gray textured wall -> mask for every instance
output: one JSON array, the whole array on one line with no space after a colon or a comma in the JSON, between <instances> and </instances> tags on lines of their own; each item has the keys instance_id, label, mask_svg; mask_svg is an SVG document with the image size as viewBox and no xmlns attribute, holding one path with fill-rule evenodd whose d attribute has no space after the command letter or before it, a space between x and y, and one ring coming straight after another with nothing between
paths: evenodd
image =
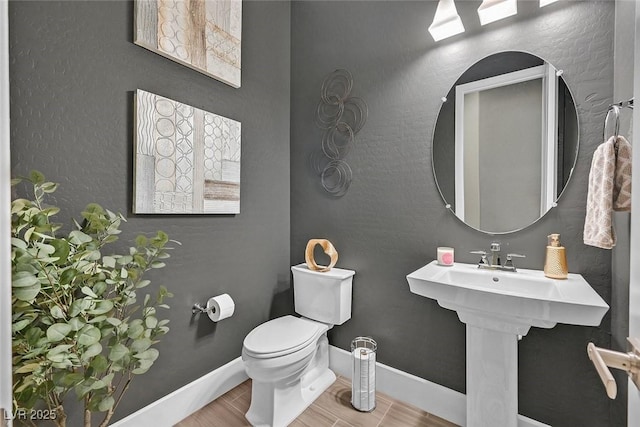
<instances>
[{"instance_id":1,"label":"gray textured wall","mask_svg":"<svg viewBox=\"0 0 640 427\"><path fill-rule=\"evenodd\" d=\"M465 329L454 312L440 308L436 302L411 294L404 276L435 258L437 245L455 246L457 261L476 262L467 251L487 247L492 238L467 227L445 210L431 172L431 137L441 98L466 68L493 51L524 50L539 55L564 71L564 76L576 99L580 126L580 152L573 178L558 205L540 221L522 231L498 237L505 250L527 254L520 266L542 269L547 235L559 231L567 248L570 271L582 273L604 299L610 301L611 253L582 245L588 172L593 151L601 141L604 113L612 98L614 2L562 2L540 10L535 2L518 2L519 16L481 28L477 22L477 2L455 2L468 32L436 44L426 32L435 12L437 2L335 2L299 1L292 3L291 263L302 262L306 240L322 236L332 240L340 254L339 267L355 269L352 320L330 331L330 342L346 350L353 336L370 335L378 342L378 358L381 362L464 393L465 389ZM535 328L519 343L520 413L557 427L611 426L610 404L584 350L589 340L606 347L610 342L610 313L599 328L558 325L551 330ZM322 136L313 119L323 78L336 68L347 68L354 76L354 95L362 97L369 105L369 118L347 159L353 171L353 182L346 196L333 200L321 188L306 159L318 147Z\"/></svg>"},{"instance_id":2,"label":"gray textured wall","mask_svg":"<svg viewBox=\"0 0 640 427\"><path fill-rule=\"evenodd\" d=\"M13 174L23 174L34 168L43 171L49 179L62 183L55 200L63 208L58 220L65 223L91 201L127 215L122 240L133 239L138 232L151 232L161 229L182 243L163 270L151 277L155 285L164 284L174 293L169 314L171 330L160 345L160 359L147 374L136 379L116 415L119 419L239 356L244 336L254 327L274 315L274 295L289 287L290 192L289 185L290 6L288 2L243 2L242 88L233 88L133 44L133 3L121 1L101 2L24 2L10 2L11 144ZM241 214L233 216L209 215L191 216L131 215L133 93L138 87L242 122ZM191 317L191 305L226 291L236 300L236 315L217 324Z\"/></svg>"}]
</instances>

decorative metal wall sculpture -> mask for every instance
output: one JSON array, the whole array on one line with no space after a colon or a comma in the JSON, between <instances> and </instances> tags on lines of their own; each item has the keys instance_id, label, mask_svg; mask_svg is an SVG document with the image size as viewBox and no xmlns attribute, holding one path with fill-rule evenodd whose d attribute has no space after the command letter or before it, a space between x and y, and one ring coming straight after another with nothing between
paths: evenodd
<instances>
[{"instance_id":1,"label":"decorative metal wall sculpture","mask_svg":"<svg viewBox=\"0 0 640 427\"><path fill-rule=\"evenodd\" d=\"M136 0L135 5L135 21L134 43L237 88L241 86L241 44L242 0Z\"/></svg>"},{"instance_id":2,"label":"decorative metal wall sculpture","mask_svg":"<svg viewBox=\"0 0 640 427\"><path fill-rule=\"evenodd\" d=\"M355 136L362 128L367 120L368 112L367 104L361 98L350 96L353 85L353 79L350 71L339 69L331 73L324 79L321 90L321 98L316 111L316 124L325 131L321 144L321 150L313 152L309 158L313 169L320 177L323 188L332 196L341 197L347 192L352 180L352 170L344 159L349 152L355 140Z\"/></svg>"},{"instance_id":3,"label":"decorative metal wall sculpture","mask_svg":"<svg viewBox=\"0 0 640 427\"><path fill-rule=\"evenodd\" d=\"M136 95L134 182L134 213L210 213L229 214L240 213L240 180L241 126L240 122L189 106L139 89Z\"/></svg>"}]
</instances>

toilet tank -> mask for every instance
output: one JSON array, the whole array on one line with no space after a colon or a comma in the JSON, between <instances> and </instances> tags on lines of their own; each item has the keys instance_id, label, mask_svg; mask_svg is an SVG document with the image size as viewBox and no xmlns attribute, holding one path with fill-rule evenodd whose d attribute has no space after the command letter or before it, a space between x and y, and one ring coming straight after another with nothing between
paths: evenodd
<instances>
[{"instance_id":1,"label":"toilet tank","mask_svg":"<svg viewBox=\"0 0 640 427\"><path fill-rule=\"evenodd\" d=\"M352 287L352 279L355 271L337 268L333 268L327 272L319 272L311 270L304 263L292 267L294 291L295 312L307 318L333 325L339 325L350 319L351 315Z\"/></svg>"}]
</instances>

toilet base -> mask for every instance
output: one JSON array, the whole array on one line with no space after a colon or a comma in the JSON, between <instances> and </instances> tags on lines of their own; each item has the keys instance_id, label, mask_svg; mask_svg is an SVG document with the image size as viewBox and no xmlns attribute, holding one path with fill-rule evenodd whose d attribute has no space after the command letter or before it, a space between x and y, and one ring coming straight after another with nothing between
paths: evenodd
<instances>
[{"instance_id":1,"label":"toilet base","mask_svg":"<svg viewBox=\"0 0 640 427\"><path fill-rule=\"evenodd\" d=\"M284 388L273 387L273 384L252 382L252 396L250 409L245 415L246 419L255 427L285 427L292 422L336 380L336 377L332 370L328 370L306 387L290 385Z\"/></svg>"},{"instance_id":2,"label":"toilet base","mask_svg":"<svg viewBox=\"0 0 640 427\"><path fill-rule=\"evenodd\" d=\"M290 424L326 390L336 379L335 373L328 368L328 342L325 335L319 339L317 351L312 361L302 375L293 380L289 379L274 383L252 380L252 388L251 405L245 416L252 426L261 427L284 427Z\"/></svg>"}]
</instances>

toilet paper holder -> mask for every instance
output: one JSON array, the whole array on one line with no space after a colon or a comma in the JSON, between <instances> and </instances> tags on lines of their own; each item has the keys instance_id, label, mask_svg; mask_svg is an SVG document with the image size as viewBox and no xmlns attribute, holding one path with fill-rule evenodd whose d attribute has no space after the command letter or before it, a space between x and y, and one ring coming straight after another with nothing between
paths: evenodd
<instances>
[{"instance_id":1,"label":"toilet paper holder","mask_svg":"<svg viewBox=\"0 0 640 427\"><path fill-rule=\"evenodd\" d=\"M213 306L208 309L206 307L206 303L205 306L204 306L199 303L195 303L192 307L192 314L196 314L201 313L205 314L209 312L211 312L215 313L215 307Z\"/></svg>"},{"instance_id":2,"label":"toilet paper holder","mask_svg":"<svg viewBox=\"0 0 640 427\"><path fill-rule=\"evenodd\" d=\"M212 322L217 322L227 318L233 315L235 310L235 303L229 294L224 293L224 294L219 295L209 298L205 304L195 303L192 307L192 315L206 314Z\"/></svg>"}]
</instances>

